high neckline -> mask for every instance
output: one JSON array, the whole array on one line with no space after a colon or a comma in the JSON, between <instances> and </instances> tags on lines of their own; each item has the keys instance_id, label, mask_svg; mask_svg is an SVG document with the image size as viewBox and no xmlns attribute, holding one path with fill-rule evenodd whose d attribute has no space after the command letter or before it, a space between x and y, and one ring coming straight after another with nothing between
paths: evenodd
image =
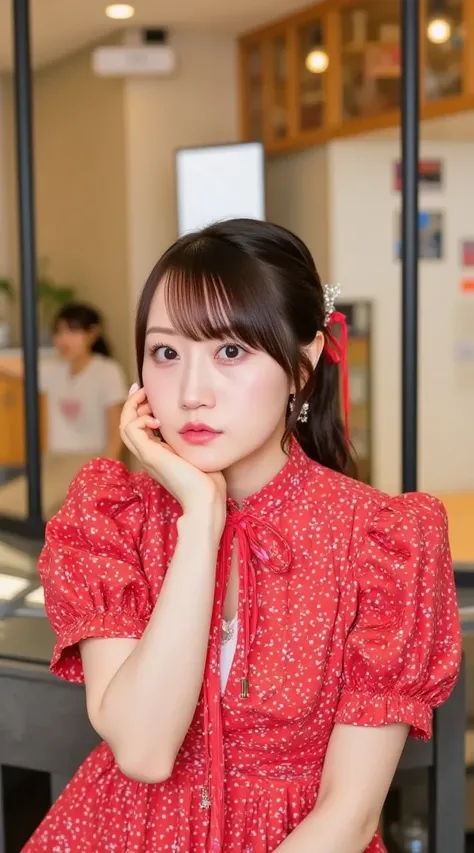
<instances>
[{"instance_id":1,"label":"high neckline","mask_svg":"<svg viewBox=\"0 0 474 853\"><path fill-rule=\"evenodd\" d=\"M304 482L310 461L296 439L291 437L288 457L279 472L266 484L257 491L244 499L240 505L231 498L227 498L227 509L229 514L233 515L250 511L265 515L280 508L285 504L289 497L294 498L296 492Z\"/></svg>"}]
</instances>

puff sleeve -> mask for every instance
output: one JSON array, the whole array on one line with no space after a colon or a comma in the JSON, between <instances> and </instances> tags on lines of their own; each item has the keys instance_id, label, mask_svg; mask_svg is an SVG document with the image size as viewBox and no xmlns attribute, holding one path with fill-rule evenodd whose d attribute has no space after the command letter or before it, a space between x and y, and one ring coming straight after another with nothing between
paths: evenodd
<instances>
[{"instance_id":1,"label":"puff sleeve","mask_svg":"<svg viewBox=\"0 0 474 853\"><path fill-rule=\"evenodd\" d=\"M411 736L429 740L432 733L432 710L447 699L456 682L461 658L461 634L448 537L447 517L441 502L426 495L411 494L399 497L386 504L369 524L354 564L354 576L357 598L357 615L346 639L343 668L343 685L336 716L337 723L374 727L401 722L409 725Z\"/></svg>"},{"instance_id":2,"label":"puff sleeve","mask_svg":"<svg viewBox=\"0 0 474 853\"><path fill-rule=\"evenodd\" d=\"M46 612L57 638L51 665L52 672L68 681L83 682L83 674L78 642L91 637L118 638L140 638L146 626L151 610L148 584L142 570L139 547L144 519L143 499L134 479L122 463L100 458L86 465L72 481L63 508L47 523L45 544L37 566L44 588Z\"/></svg>"}]
</instances>

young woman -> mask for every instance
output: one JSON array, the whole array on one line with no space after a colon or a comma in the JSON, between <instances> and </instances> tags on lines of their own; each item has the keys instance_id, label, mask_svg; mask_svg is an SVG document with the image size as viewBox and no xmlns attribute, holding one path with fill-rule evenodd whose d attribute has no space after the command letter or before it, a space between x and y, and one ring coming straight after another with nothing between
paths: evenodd
<instances>
[{"instance_id":1,"label":"young woman","mask_svg":"<svg viewBox=\"0 0 474 853\"><path fill-rule=\"evenodd\" d=\"M47 394L48 414L48 446L51 453L104 455L113 459L119 459L122 446L119 429L120 413L127 394L123 370L110 356L110 349L103 336L101 315L89 305L74 303L63 308L56 316L53 326L53 343L61 359L48 361L41 365L39 380L41 390Z\"/></svg>"},{"instance_id":2,"label":"young woman","mask_svg":"<svg viewBox=\"0 0 474 853\"><path fill-rule=\"evenodd\" d=\"M49 616L58 638L51 669L61 677L86 684L88 715L104 742L86 761L25 848L26 853L202 853L381 853L384 849L377 828L383 803L407 736L430 738L432 710L447 698L455 682L460 660L460 635L444 508L423 493L391 498L344 475L352 467L339 407L339 360L344 354L333 332L334 314L330 288L325 294L309 251L298 238L274 224L234 219L179 239L157 263L142 293L135 327L140 388L132 389L121 418L122 438L147 471L133 475L121 464L99 459L85 467L72 485L65 506L49 524L40 566Z\"/></svg>"}]
</instances>

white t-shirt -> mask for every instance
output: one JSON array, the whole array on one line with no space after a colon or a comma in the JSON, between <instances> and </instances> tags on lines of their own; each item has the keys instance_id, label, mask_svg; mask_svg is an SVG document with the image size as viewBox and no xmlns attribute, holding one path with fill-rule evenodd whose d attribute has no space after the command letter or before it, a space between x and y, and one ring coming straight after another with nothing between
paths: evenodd
<instances>
[{"instance_id":1,"label":"white t-shirt","mask_svg":"<svg viewBox=\"0 0 474 853\"><path fill-rule=\"evenodd\" d=\"M232 620L226 625L233 628L231 638L226 642L221 644L220 663L220 674L221 694L224 694L230 674L237 646L238 632L238 626L237 613Z\"/></svg>"},{"instance_id":2,"label":"white t-shirt","mask_svg":"<svg viewBox=\"0 0 474 853\"><path fill-rule=\"evenodd\" d=\"M85 369L76 375L71 375L69 364L59 359L49 360L41 364L39 370L39 382L41 391L47 395L48 407L48 448L50 453L90 453L99 455L105 451L108 439L107 426L107 410L111 405L124 403L127 396L127 388L124 374L120 366L112 359L101 355L95 354Z\"/></svg>"}]
</instances>

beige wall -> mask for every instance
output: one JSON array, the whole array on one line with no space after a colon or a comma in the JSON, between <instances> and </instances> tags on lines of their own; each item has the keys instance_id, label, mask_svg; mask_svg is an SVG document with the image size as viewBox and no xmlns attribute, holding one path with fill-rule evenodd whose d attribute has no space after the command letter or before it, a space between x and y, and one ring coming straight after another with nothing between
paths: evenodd
<instances>
[{"instance_id":1,"label":"beige wall","mask_svg":"<svg viewBox=\"0 0 474 853\"><path fill-rule=\"evenodd\" d=\"M174 152L180 146L235 141L238 137L238 101L236 47L234 39L228 35L182 31L175 34L172 41L178 56L178 69L172 78L134 79L99 79L90 70L90 50L86 50L39 73L35 81L35 153L38 257L50 257L52 275L60 282L77 284L79 298L92 301L104 312L110 337L119 360L133 373L133 315L139 290L160 253L176 238L176 212L174 170ZM11 96L7 110L10 174L10 217L14 229L8 244L16 248L15 177Z\"/></svg>"},{"instance_id":2,"label":"beige wall","mask_svg":"<svg viewBox=\"0 0 474 853\"><path fill-rule=\"evenodd\" d=\"M128 80L125 85L125 100L128 212L128 249L130 289L130 314L134 311L139 292L153 266L160 255L177 236L177 219L175 189L175 152L178 147L235 141L238 137L238 100L236 46L233 37L183 31L175 34L173 42L178 58L178 71L173 78L153 80Z\"/></svg>"},{"instance_id":3,"label":"beige wall","mask_svg":"<svg viewBox=\"0 0 474 853\"><path fill-rule=\"evenodd\" d=\"M34 83L34 129L36 200L37 256L50 260L50 272L58 282L75 284L79 299L92 302L104 313L109 336L117 358L126 365L128 360L130 328L126 295L127 288L124 130L123 85L121 80L102 80L95 77L90 70L90 52L86 50L56 64L37 74ZM16 240L16 214L14 228Z\"/></svg>"},{"instance_id":4,"label":"beige wall","mask_svg":"<svg viewBox=\"0 0 474 853\"><path fill-rule=\"evenodd\" d=\"M70 281L77 286L78 296L95 304L105 315L109 335L116 355L126 365L130 335L127 299L126 218L123 84L120 80L102 80L91 73L89 50L78 55L38 75L35 88L35 140L38 255L51 258L52 269L59 280Z\"/></svg>"},{"instance_id":5,"label":"beige wall","mask_svg":"<svg viewBox=\"0 0 474 853\"><path fill-rule=\"evenodd\" d=\"M292 230L305 241L313 254L319 272L323 281L327 281L329 274L329 219L328 174L328 150L325 145L292 154L269 158L266 171L267 189L267 217L276 223Z\"/></svg>"}]
</instances>

